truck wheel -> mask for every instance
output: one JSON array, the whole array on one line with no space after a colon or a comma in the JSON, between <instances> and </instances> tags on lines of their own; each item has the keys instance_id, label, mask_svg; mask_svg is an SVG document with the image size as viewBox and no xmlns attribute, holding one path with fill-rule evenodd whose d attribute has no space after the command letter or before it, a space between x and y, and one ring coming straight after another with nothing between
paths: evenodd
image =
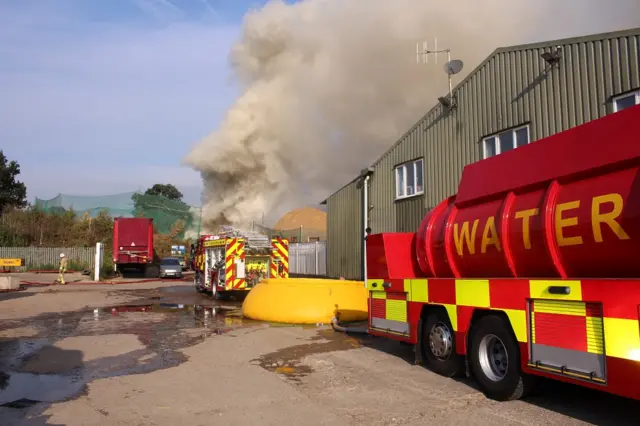
<instances>
[{"instance_id":1,"label":"truck wheel","mask_svg":"<svg viewBox=\"0 0 640 426\"><path fill-rule=\"evenodd\" d=\"M422 350L424 357L427 362L427 367L436 373L448 377L453 377L461 375L465 373L465 366L464 357L456 353L455 335L453 328L449 319L445 312L438 310L428 314L427 318L422 330Z\"/></svg>"},{"instance_id":2,"label":"truck wheel","mask_svg":"<svg viewBox=\"0 0 640 426\"><path fill-rule=\"evenodd\" d=\"M213 284L212 284L211 291L211 295L214 300L220 300L221 296L219 291L218 293L217 286Z\"/></svg>"},{"instance_id":3,"label":"truck wheel","mask_svg":"<svg viewBox=\"0 0 640 426\"><path fill-rule=\"evenodd\" d=\"M205 291L201 285L199 277L197 275L195 276L194 277L194 286L197 292L200 293L205 293Z\"/></svg>"},{"instance_id":4,"label":"truck wheel","mask_svg":"<svg viewBox=\"0 0 640 426\"><path fill-rule=\"evenodd\" d=\"M489 398L499 401L504 401L520 399L530 393L535 383L535 378L522 373L521 368L520 348L509 325L500 317L492 315L483 318L472 327L471 334L469 356L470 369L484 394Z\"/></svg>"}]
</instances>

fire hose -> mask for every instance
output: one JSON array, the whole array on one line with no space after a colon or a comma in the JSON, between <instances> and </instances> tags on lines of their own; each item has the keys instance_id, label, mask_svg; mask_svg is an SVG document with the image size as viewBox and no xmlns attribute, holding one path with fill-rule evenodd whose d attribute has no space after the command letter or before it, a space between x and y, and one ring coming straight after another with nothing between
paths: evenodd
<instances>
[{"instance_id":1,"label":"fire hose","mask_svg":"<svg viewBox=\"0 0 640 426\"><path fill-rule=\"evenodd\" d=\"M349 327L341 325L340 324L338 319L335 315L331 320L331 324L334 331L338 331L346 333L357 333L368 334L368 329L364 327Z\"/></svg>"},{"instance_id":2,"label":"fire hose","mask_svg":"<svg viewBox=\"0 0 640 426\"><path fill-rule=\"evenodd\" d=\"M187 278L181 280L169 279L147 279L124 281L84 281L68 282L63 285L113 285L136 284L142 283L161 282L185 282L190 280L186 279ZM23 280L19 282L21 285L42 286L48 286L59 285L54 283L49 282L33 281L27 281Z\"/></svg>"}]
</instances>

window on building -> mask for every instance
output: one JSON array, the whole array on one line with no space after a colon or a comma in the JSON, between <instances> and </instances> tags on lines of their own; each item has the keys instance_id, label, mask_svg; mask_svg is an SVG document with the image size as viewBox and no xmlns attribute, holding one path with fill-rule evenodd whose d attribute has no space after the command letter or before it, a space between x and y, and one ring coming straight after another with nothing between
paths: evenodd
<instances>
[{"instance_id":1,"label":"window on building","mask_svg":"<svg viewBox=\"0 0 640 426\"><path fill-rule=\"evenodd\" d=\"M488 158L499 154L525 145L530 142L530 138L529 125L522 126L489 136L483 139L483 158Z\"/></svg>"},{"instance_id":2,"label":"window on building","mask_svg":"<svg viewBox=\"0 0 640 426\"><path fill-rule=\"evenodd\" d=\"M399 165L395 168L396 190L396 199L400 199L419 195L424 193L423 172L423 160L420 159Z\"/></svg>"},{"instance_id":3,"label":"window on building","mask_svg":"<svg viewBox=\"0 0 640 426\"><path fill-rule=\"evenodd\" d=\"M632 106L640 104L640 90L637 91L618 96L613 99L614 112L621 111Z\"/></svg>"}]
</instances>

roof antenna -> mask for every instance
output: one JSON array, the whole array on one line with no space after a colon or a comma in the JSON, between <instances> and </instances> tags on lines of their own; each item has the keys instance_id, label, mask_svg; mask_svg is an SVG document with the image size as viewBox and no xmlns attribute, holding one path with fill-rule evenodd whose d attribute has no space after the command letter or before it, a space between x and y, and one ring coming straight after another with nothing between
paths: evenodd
<instances>
[{"instance_id":1,"label":"roof antenna","mask_svg":"<svg viewBox=\"0 0 640 426\"><path fill-rule=\"evenodd\" d=\"M444 69L448 76L449 94L448 99L444 97L439 97L438 100L448 111L457 107L456 99L454 98L452 90L452 75L458 74L463 68L463 62L457 59L451 60L451 50L448 48L439 50L437 44L437 38L434 38L434 49L430 51L427 40L416 44L416 59L418 64L423 63L428 65L429 55L434 54L436 65L438 61L438 55L441 53L447 53L447 61L444 66Z\"/></svg>"}]
</instances>

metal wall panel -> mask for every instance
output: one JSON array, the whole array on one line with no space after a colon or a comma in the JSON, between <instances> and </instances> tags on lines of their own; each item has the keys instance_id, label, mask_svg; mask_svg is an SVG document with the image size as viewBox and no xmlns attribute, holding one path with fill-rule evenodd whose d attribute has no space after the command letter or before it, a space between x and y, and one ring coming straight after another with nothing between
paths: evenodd
<instances>
[{"instance_id":1,"label":"metal wall panel","mask_svg":"<svg viewBox=\"0 0 640 426\"><path fill-rule=\"evenodd\" d=\"M499 49L467 76L454 90L459 107L449 114L438 104L410 130L373 165L375 170L370 180L370 225L373 233L415 230L425 212L456 192L463 167L482 158L482 137L523 124L530 124L530 139L534 141L603 116L612 112L612 96L640 88L640 28L621 32ZM395 201L395 181L393 169L396 165L424 156L424 177L425 195L408 200ZM335 244L344 247L359 247L359 237L349 246L344 229L337 231L339 217L345 214L340 206L353 210L352 204L345 200L348 192L343 189L328 199L335 206L328 211L328 222L334 222L335 237L340 242L331 243L332 235L329 230L329 247ZM540 55L562 45L562 55L559 66L549 68ZM345 257L333 258L329 248L328 270L332 270L334 261L344 262ZM360 192L354 193L356 204L360 202ZM359 260L357 266L348 266L341 264L341 268L359 268Z\"/></svg>"},{"instance_id":2,"label":"metal wall panel","mask_svg":"<svg viewBox=\"0 0 640 426\"><path fill-rule=\"evenodd\" d=\"M326 256L327 248L326 241L318 242L290 243L289 248L289 273L291 274L325 276L326 274Z\"/></svg>"},{"instance_id":3,"label":"metal wall panel","mask_svg":"<svg viewBox=\"0 0 640 426\"><path fill-rule=\"evenodd\" d=\"M439 104L406 134L374 165L375 170L371 189L375 207L371 213L371 225L374 232L396 231L408 224L419 222L414 216L418 210L404 208L403 202L393 202L394 186L393 166L421 156L425 157L425 187L424 206L426 211L456 192L463 166L482 158L481 138L518 125L530 123L531 141L536 140L601 117L612 112L612 97L634 89L640 89L640 29L592 37L585 37L498 50L465 79L455 90L458 102L458 109L448 114ZM562 46L562 56L559 66L549 68L540 55L556 46Z\"/></svg>"},{"instance_id":4,"label":"metal wall panel","mask_svg":"<svg viewBox=\"0 0 640 426\"><path fill-rule=\"evenodd\" d=\"M354 181L341 189L327 200L327 275L331 277L343 277L347 279L362 279L362 243L363 239L362 212L362 190L357 188L357 182Z\"/></svg>"}]
</instances>

